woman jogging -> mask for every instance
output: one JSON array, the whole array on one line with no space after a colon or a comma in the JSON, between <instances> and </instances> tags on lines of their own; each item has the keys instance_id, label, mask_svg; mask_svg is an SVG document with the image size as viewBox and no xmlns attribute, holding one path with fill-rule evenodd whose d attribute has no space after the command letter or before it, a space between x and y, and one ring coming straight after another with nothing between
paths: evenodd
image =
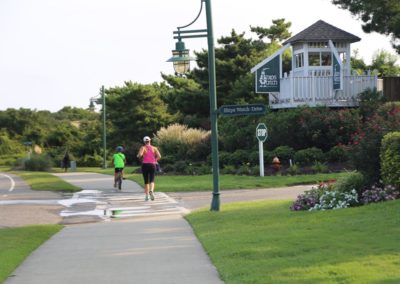
<instances>
[{"instance_id":1,"label":"woman jogging","mask_svg":"<svg viewBox=\"0 0 400 284\"><path fill-rule=\"evenodd\" d=\"M145 136L143 139L144 145L139 150L137 157L142 160L142 172L144 180L145 201L149 201L149 195L151 200L154 200L154 189L155 185L154 181L155 177L156 165L157 162L161 157L159 150L155 147L151 145L151 140L149 136Z\"/></svg>"}]
</instances>

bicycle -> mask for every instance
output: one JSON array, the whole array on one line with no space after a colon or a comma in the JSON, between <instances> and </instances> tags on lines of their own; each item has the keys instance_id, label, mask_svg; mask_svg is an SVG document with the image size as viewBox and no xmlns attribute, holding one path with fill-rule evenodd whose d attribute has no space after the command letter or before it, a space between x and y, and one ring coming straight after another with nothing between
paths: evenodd
<instances>
[{"instance_id":1,"label":"bicycle","mask_svg":"<svg viewBox=\"0 0 400 284\"><path fill-rule=\"evenodd\" d=\"M115 182L118 187L119 190L121 190L122 184L122 180L123 180L122 176L122 172L117 172Z\"/></svg>"}]
</instances>

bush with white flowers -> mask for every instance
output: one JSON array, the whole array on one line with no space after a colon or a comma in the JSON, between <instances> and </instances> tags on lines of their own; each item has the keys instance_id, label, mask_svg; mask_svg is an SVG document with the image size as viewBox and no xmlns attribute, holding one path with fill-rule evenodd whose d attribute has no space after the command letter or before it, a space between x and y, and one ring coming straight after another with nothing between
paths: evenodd
<instances>
[{"instance_id":1,"label":"bush with white flowers","mask_svg":"<svg viewBox=\"0 0 400 284\"><path fill-rule=\"evenodd\" d=\"M320 196L319 201L319 203L315 204L311 209L310 207L309 211L320 210L335 209L346 208L358 205L359 201L358 200L358 195L355 189L354 189L349 192L328 191L324 191L324 193Z\"/></svg>"}]
</instances>

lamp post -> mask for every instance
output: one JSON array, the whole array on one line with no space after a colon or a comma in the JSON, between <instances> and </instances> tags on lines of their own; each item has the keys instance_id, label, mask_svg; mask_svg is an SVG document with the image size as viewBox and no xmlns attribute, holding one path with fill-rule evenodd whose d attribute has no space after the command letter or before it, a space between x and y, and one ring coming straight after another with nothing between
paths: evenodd
<instances>
[{"instance_id":1,"label":"lamp post","mask_svg":"<svg viewBox=\"0 0 400 284\"><path fill-rule=\"evenodd\" d=\"M211 10L211 0L201 0L201 5L200 10L198 15L192 22L185 26L177 27L177 31L172 32L175 34L174 39L177 39L176 48L173 52L173 56L167 61L173 62L175 71L178 73L184 73L189 71L191 57L189 55L189 50L185 49L185 45L182 41L183 38L192 38L207 37L208 45L208 60L209 82L210 117L211 123L211 136L212 158L213 186L213 194L210 211L219 211L220 205L219 178L218 138L217 119L218 109L217 111L216 89L215 53L214 46L213 30ZM202 11L203 5L204 4L206 12L206 16L207 28L198 30L182 30L193 24L199 17Z\"/></svg>"},{"instance_id":2,"label":"lamp post","mask_svg":"<svg viewBox=\"0 0 400 284\"><path fill-rule=\"evenodd\" d=\"M103 105L102 106L103 118L103 140L103 168L105 169L107 168L106 149L106 111L105 94L105 90L103 85L100 90L100 98L92 97L90 100L90 108L94 108L94 103Z\"/></svg>"}]
</instances>

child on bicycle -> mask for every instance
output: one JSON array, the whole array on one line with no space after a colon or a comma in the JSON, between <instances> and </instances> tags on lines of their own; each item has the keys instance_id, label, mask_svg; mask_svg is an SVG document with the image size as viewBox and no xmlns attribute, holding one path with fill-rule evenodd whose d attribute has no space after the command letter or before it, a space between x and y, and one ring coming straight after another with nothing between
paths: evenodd
<instances>
[{"instance_id":1,"label":"child on bicycle","mask_svg":"<svg viewBox=\"0 0 400 284\"><path fill-rule=\"evenodd\" d=\"M123 147L121 146L117 146L116 148L116 152L118 152L113 155L112 163L114 167L115 171L114 172L114 187L118 186L117 185L117 175L120 171L121 175L121 180L123 177L123 172L125 165L126 161L126 157L125 156L122 152L123 152Z\"/></svg>"}]
</instances>

